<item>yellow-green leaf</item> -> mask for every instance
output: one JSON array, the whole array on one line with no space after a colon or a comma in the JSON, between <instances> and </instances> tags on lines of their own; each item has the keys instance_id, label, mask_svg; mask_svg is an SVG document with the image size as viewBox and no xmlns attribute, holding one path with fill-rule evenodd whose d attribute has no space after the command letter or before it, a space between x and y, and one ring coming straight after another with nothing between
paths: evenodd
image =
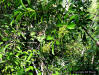
<instances>
[{"instance_id":1,"label":"yellow-green leaf","mask_svg":"<svg viewBox=\"0 0 99 75\"><path fill-rule=\"evenodd\" d=\"M68 27L66 28L70 29L74 29L76 24L72 23L66 26Z\"/></svg>"}]
</instances>

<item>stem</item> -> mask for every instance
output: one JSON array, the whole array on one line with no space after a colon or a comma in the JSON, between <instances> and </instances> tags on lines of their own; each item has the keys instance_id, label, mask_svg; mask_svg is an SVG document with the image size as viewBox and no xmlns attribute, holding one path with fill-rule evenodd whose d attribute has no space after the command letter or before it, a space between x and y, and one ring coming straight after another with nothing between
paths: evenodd
<instances>
[{"instance_id":1,"label":"stem","mask_svg":"<svg viewBox=\"0 0 99 75\"><path fill-rule=\"evenodd\" d=\"M85 27L82 27L87 34L92 40L96 42L96 40L90 35Z\"/></svg>"}]
</instances>

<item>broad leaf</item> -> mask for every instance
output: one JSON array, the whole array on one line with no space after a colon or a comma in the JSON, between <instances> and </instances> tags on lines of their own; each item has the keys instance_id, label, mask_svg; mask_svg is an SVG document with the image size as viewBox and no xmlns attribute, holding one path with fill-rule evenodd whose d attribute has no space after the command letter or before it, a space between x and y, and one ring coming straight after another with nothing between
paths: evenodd
<instances>
[{"instance_id":1,"label":"broad leaf","mask_svg":"<svg viewBox=\"0 0 99 75\"><path fill-rule=\"evenodd\" d=\"M66 28L70 29L74 29L76 24L72 23L66 26L68 27Z\"/></svg>"},{"instance_id":2,"label":"broad leaf","mask_svg":"<svg viewBox=\"0 0 99 75\"><path fill-rule=\"evenodd\" d=\"M54 40L54 37L53 37L49 35L48 35L46 39L49 40Z\"/></svg>"}]
</instances>

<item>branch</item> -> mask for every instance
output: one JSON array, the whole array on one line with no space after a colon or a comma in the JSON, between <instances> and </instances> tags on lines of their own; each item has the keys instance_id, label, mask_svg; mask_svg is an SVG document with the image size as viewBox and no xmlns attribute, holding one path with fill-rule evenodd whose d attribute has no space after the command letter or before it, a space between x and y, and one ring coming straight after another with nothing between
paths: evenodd
<instances>
[{"instance_id":1,"label":"branch","mask_svg":"<svg viewBox=\"0 0 99 75\"><path fill-rule=\"evenodd\" d=\"M87 34L93 41L98 42L90 35L85 27L82 27Z\"/></svg>"}]
</instances>

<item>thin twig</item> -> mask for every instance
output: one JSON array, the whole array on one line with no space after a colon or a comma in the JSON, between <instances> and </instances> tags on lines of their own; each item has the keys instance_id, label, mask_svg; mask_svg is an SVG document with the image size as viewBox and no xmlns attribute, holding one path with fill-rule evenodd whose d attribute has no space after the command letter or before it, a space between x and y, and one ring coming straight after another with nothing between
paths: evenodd
<instances>
[{"instance_id":1,"label":"thin twig","mask_svg":"<svg viewBox=\"0 0 99 75\"><path fill-rule=\"evenodd\" d=\"M85 27L82 27L87 34L93 41L98 42L90 35Z\"/></svg>"}]
</instances>

